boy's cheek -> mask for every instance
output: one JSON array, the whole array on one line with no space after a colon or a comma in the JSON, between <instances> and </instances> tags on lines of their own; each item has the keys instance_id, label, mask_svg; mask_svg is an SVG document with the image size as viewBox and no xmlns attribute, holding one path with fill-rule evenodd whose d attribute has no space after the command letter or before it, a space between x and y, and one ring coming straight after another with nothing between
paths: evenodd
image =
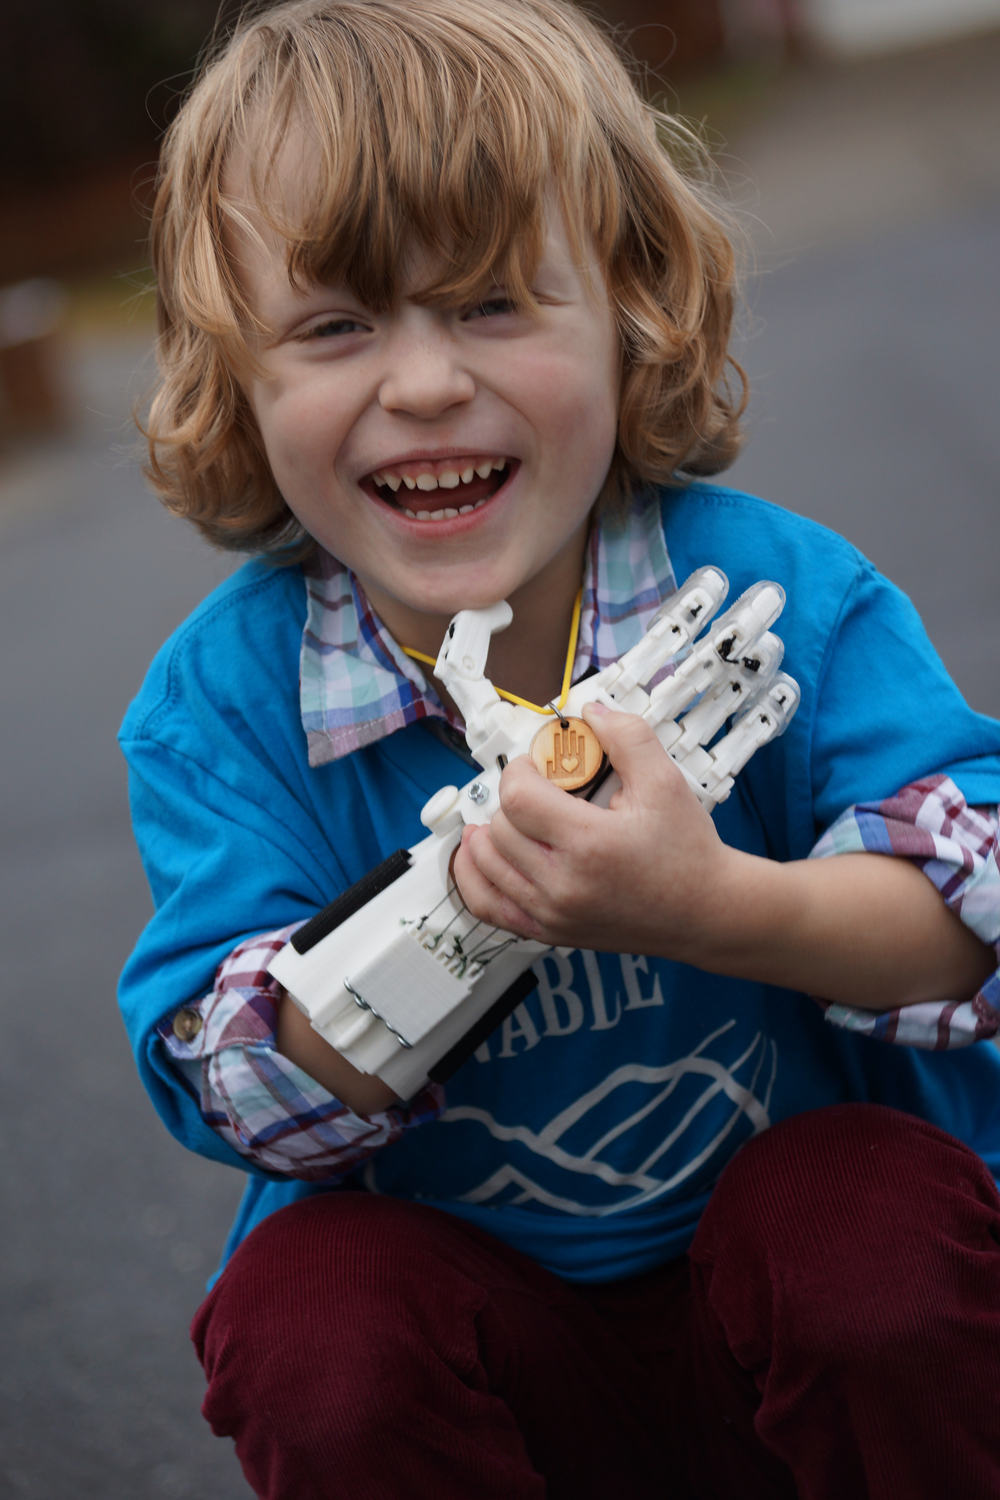
<instances>
[{"instance_id":1,"label":"boy's cheek","mask_svg":"<svg viewBox=\"0 0 1000 1500\"><path fill-rule=\"evenodd\" d=\"M312 400L307 397L297 399L294 391L267 389L264 393L257 395L252 404L259 428L268 452L288 459L296 452L308 451L316 446L317 432L322 429L322 419L314 410Z\"/></svg>"}]
</instances>

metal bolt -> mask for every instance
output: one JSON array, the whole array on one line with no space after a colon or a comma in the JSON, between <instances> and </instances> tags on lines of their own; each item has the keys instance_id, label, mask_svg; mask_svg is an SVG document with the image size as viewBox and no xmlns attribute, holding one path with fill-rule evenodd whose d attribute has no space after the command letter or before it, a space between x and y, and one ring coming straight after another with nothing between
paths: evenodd
<instances>
[{"instance_id":1,"label":"metal bolt","mask_svg":"<svg viewBox=\"0 0 1000 1500\"><path fill-rule=\"evenodd\" d=\"M475 781L468 787L468 795L471 800L478 805L484 804L488 799L490 794L489 789L486 785L479 781Z\"/></svg>"}]
</instances>

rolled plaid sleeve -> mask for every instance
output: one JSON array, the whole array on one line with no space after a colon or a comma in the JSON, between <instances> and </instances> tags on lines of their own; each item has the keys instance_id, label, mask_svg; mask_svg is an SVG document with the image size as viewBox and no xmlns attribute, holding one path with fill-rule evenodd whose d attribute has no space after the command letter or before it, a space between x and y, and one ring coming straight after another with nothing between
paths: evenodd
<instances>
[{"instance_id":1,"label":"rolled plaid sleeve","mask_svg":"<svg viewBox=\"0 0 1000 1500\"><path fill-rule=\"evenodd\" d=\"M938 774L910 784L886 801L852 806L835 821L812 850L810 857L823 858L845 853L872 852L906 858L918 866L941 893L948 905L983 942L993 947L1000 962L1000 851L998 847L998 813L995 809L969 807L953 781ZM834 1004L825 1006L827 1019L833 1024L883 1041L932 1050L948 1050L995 1037L1000 1029L1000 973L998 969L971 1000L925 1002L880 1013Z\"/></svg>"},{"instance_id":2,"label":"rolled plaid sleeve","mask_svg":"<svg viewBox=\"0 0 1000 1500\"><path fill-rule=\"evenodd\" d=\"M301 923L251 939L237 947L219 967L211 994L165 1017L157 1030L178 1071L198 1091L201 1114L208 1125L240 1154L262 1167L300 1180L333 1183L359 1167L376 1151L398 1139L404 1131L436 1118L444 1108L444 1090L432 1084L409 1102L363 1117L354 1113L276 1050L275 1031L280 988L265 967Z\"/></svg>"}]
</instances>

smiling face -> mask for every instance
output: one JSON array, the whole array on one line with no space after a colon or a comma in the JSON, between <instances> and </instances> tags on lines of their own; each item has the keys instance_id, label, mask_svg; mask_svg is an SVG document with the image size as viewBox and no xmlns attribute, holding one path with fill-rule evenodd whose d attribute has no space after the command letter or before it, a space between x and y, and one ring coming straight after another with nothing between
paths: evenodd
<instances>
[{"instance_id":1,"label":"smiling face","mask_svg":"<svg viewBox=\"0 0 1000 1500\"><path fill-rule=\"evenodd\" d=\"M501 286L477 306L425 306L415 300L435 269L415 250L409 258L400 301L389 313L371 314L343 286L312 286L300 292L289 283L284 244L256 219L260 242L233 231L236 267L250 305L269 332L254 349L262 371L248 391L274 477L289 507L310 534L355 572L377 611L398 640L436 651L445 621L458 609L480 607L508 597L524 620L547 614L541 596L551 592L556 622L566 614L579 587L589 515L606 477L615 448L620 364L618 336L600 272L575 265L560 214L550 211L545 250L533 281L538 311L514 307Z\"/></svg>"}]
</instances>

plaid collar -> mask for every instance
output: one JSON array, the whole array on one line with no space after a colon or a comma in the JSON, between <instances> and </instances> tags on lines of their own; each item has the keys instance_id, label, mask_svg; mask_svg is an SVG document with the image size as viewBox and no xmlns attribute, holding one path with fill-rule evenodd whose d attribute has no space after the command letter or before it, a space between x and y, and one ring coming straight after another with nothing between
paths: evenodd
<instances>
[{"instance_id":1,"label":"plaid collar","mask_svg":"<svg viewBox=\"0 0 1000 1500\"><path fill-rule=\"evenodd\" d=\"M448 718L444 707L418 663L407 657L374 613L357 579L333 556L320 548L305 566L308 609L300 656L300 705L311 767L320 766L377 740L425 716ZM618 524L606 521L594 526L587 551L579 635L573 677L575 681L591 666L601 669L639 641L660 603L676 586L663 534L658 504L649 503Z\"/></svg>"}]
</instances>

